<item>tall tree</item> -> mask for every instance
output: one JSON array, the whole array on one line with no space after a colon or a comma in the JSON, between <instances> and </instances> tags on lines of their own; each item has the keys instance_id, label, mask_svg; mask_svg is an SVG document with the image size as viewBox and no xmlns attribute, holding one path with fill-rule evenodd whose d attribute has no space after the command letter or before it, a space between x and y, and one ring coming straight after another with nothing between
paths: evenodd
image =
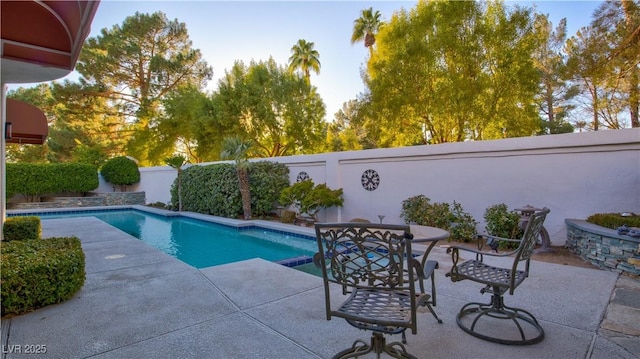
<instances>
[{"instance_id":1,"label":"tall tree","mask_svg":"<svg viewBox=\"0 0 640 359\"><path fill-rule=\"evenodd\" d=\"M162 153L175 147L176 153L183 155L190 163L197 163L219 159L220 148L214 146L222 141L223 135L213 115L212 103L207 94L193 86L184 86L169 94L162 102L164 113L154 132L158 138L162 139L154 150L154 153Z\"/></svg>"},{"instance_id":2,"label":"tall tree","mask_svg":"<svg viewBox=\"0 0 640 359\"><path fill-rule=\"evenodd\" d=\"M540 74L540 88L537 100L540 112L543 117L545 133L557 133L572 132L573 128L566 120L568 113L575 107L569 101L578 94L578 87L565 80L566 60L563 51L563 47L566 40L566 18L562 18L554 30L547 16L537 14L535 18L536 33L541 37L541 46L534 52L534 63Z\"/></svg>"},{"instance_id":3,"label":"tall tree","mask_svg":"<svg viewBox=\"0 0 640 359\"><path fill-rule=\"evenodd\" d=\"M98 85L66 81L62 83L53 83L53 92L56 103L55 117L48 143L51 149L50 161L66 161L70 160L83 162L98 166L107 158L124 155L126 143L125 139L128 135L127 126L105 97L89 96L85 94L99 91L103 89Z\"/></svg>"},{"instance_id":4,"label":"tall tree","mask_svg":"<svg viewBox=\"0 0 640 359\"><path fill-rule=\"evenodd\" d=\"M573 37L566 41L566 50L569 57L568 59L567 66L569 73L575 81L579 83L584 93L587 93L586 110L592 114L591 129L595 131L599 130L601 122L600 117L600 113L603 104L606 98L606 83L609 71L605 65L607 56L609 52L606 48L611 44L606 38L608 35L591 26L581 28Z\"/></svg>"},{"instance_id":5,"label":"tall tree","mask_svg":"<svg viewBox=\"0 0 640 359\"><path fill-rule=\"evenodd\" d=\"M160 101L171 92L184 85L190 85L202 88L212 76L212 70L202 58L199 50L193 49L185 24L177 20L169 21L163 13L143 14L136 12L133 16L127 17L121 25L116 25L109 29L103 29L97 37L88 39L81 52L77 68L82 77L80 81L100 85L102 90L92 95L105 97L114 103L120 114L130 124L132 135L127 145L127 152L145 164L161 163L163 156L151 157L149 153L154 143L158 141L150 130L156 125L161 111Z\"/></svg>"},{"instance_id":6,"label":"tall tree","mask_svg":"<svg viewBox=\"0 0 640 359\"><path fill-rule=\"evenodd\" d=\"M218 124L217 130L226 135L238 135L253 141L257 156L266 157L311 153L320 150L323 144L325 107L315 87L311 86L303 79L290 73L271 58L267 61L252 62L247 66L238 60L218 83L218 90L212 97L214 115Z\"/></svg>"},{"instance_id":7,"label":"tall tree","mask_svg":"<svg viewBox=\"0 0 640 359\"><path fill-rule=\"evenodd\" d=\"M606 67L612 70L612 76L608 77L614 79L612 86L617 86L620 80L621 99L629 111L629 117L632 127L640 127L639 111L640 107L640 49L640 1L624 0L622 1L610 1L604 2L595 10L593 25L599 32L606 33L611 44L610 51L606 59Z\"/></svg>"},{"instance_id":8,"label":"tall tree","mask_svg":"<svg viewBox=\"0 0 640 359\"><path fill-rule=\"evenodd\" d=\"M366 82L378 120L381 146L393 146L461 141L470 139L477 140L531 135L537 132L540 122L534 103L539 77L532 60L533 50L538 47L539 37L535 35L530 10L521 9L508 13L501 2L452 2L432 1L418 3L411 11L403 10L395 13L377 36L377 46L367 65Z\"/></svg>"},{"instance_id":9,"label":"tall tree","mask_svg":"<svg viewBox=\"0 0 640 359\"><path fill-rule=\"evenodd\" d=\"M365 96L360 96L356 99L344 103L342 109L337 112L334 117L334 121L328 123L327 134L327 150L333 152L342 151L369 149L376 147L375 140L367 131L367 125L370 119L369 113L370 103Z\"/></svg>"},{"instance_id":10,"label":"tall tree","mask_svg":"<svg viewBox=\"0 0 640 359\"><path fill-rule=\"evenodd\" d=\"M252 146L252 142L243 140L240 136L224 137L222 148L223 148L220 156L224 159L231 159L235 161L241 196L243 209L243 218L247 220L251 219L251 203L250 186L248 168L249 164L248 159L248 153Z\"/></svg>"},{"instance_id":11,"label":"tall tree","mask_svg":"<svg viewBox=\"0 0 640 359\"><path fill-rule=\"evenodd\" d=\"M361 10L360 17L354 21L353 29L351 39L351 43L354 44L357 42L363 41L365 47L369 49L371 55L373 51L373 46L376 41L376 36L382 25L381 15L379 11L373 11L373 8Z\"/></svg>"},{"instance_id":12,"label":"tall tree","mask_svg":"<svg viewBox=\"0 0 640 359\"><path fill-rule=\"evenodd\" d=\"M293 72L298 69L301 70L306 81L310 84L310 71L312 70L318 75L320 71L320 64L318 51L314 49L314 42L308 42L301 38L291 49L292 54L289 59L289 71Z\"/></svg>"}]
</instances>

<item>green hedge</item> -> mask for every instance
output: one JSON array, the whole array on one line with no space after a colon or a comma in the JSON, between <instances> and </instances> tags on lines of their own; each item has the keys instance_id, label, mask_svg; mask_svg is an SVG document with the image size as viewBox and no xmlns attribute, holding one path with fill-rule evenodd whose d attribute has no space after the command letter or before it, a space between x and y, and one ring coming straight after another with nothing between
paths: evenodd
<instances>
[{"instance_id":1,"label":"green hedge","mask_svg":"<svg viewBox=\"0 0 640 359\"><path fill-rule=\"evenodd\" d=\"M192 166L182 171L182 194L183 210L232 218L242 214L242 204L235 164L226 163L203 166ZM266 161L249 163L250 186L252 203L252 214L257 217L263 216L275 210L281 190L288 186L288 168L282 164ZM178 208L177 181L172 185L171 192L172 198L171 202L173 208Z\"/></svg>"},{"instance_id":2,"label":"green hedge","mask_svg":"<svg viewBox=\"0 0 640 359\"><path fill-rule=\"evenodd\" d=\"M9 198L19 193L25 195L29 201L38 200L41 195L48 194L52 194L66 192L78 193L83 194L99 187L98 173L94 166L88 164L74 163L7 163L7 197Z\"/></svg>"},{"instance_id":3,"label":"green hedge","mask_svg":"<svg viewBox=\"0 0 640 359\"><path fill-rule=\"evenodd\" d=\"M54 238L32 241L14 241L3 243L0 250L2 275L0 283L2 316L22 314L47 305L58 303L70 298L83 286L85 279L85 257L79 239L74 237L67 237L63 238Z\"/></svg>"},{"instance_id":4,"label":"green hedge","mask_svg":"<svg viewBox=\"0 0 640 359\"><path fill-rule=\"evenodd\" d=\"M40 217L34 216L21 216L19 217L11 217L6 219L2 229L4 241L22 240L39 239L41 236L41 224Z\"/></svg>"},{"instance_id":5,"label":"green hedge","mask_svg":"<svg viewBox=\"0 0 640 359\"><path fill-rule=\"evenodd\" d=\"M274 211L281 192L285 188L289 186L289 169L283 164L268 161L250 162L250 181L252 209L252 214L257 217L264 216Z\"/></svg>"}]
</instances>

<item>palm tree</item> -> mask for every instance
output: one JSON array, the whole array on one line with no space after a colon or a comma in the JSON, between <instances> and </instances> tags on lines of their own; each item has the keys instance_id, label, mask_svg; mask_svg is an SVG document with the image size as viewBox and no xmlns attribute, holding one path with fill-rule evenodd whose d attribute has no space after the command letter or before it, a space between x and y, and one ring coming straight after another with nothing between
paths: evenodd
<instances>
[{"instance_id":1,"label":"palm tree","mask_svg":"<svg viewBox=\"0 0 640 359\"><path fill-rule=\"evenodd\" d=\"M361 10L361 15L358 19L354 20L354 25L351 39L351 43L354 44L357 42L364 41L364 46L369 49L370 55L373 53L373 46L375 43L375 37L383 23L380 19L381 15L379 11L374 12L372 8Z\"/></svg>"},{"instance_id":2,"label":"palm tree","mask_svg":"<svg viewBox=\"0 0 640 359\"><path fill-rule=\"evenodd\" d=\"M245 141L239 137L235 136L233 137L225 137L223 140L221 158L226 159L234 159L236 166L236 171L238 176L240 192L242 199L243 215L245 220L251 219L251 204L250 187L248 169L248 152L252 146L252 141Z\"/></svg>"},{"instance_id":3,"label":"palm tree","mask_svg":"<svg viewBox=\"0 0 640 359\"><path fill-rule=\"evenodd\" d=\"M183 207L182 200L182 188L181 186L182 168L187 162L185 156L177 155L172 157L165 159L165 163L171 167L177 169L177 180L178 202L178 211L182 211Z\"/></svg>"},{"instance_id":4,"label":"palm tree","mask_svg":"<svg viewBox=\"0 0 640 359\"><path fill-rule=\"evenodd\" d=\"M291 49L292 54L289 59L289 71L293 72L298 69L302 71L305 79L309 84L310 80L310 71L312 70L318 75L320 71L320 64L318 51L314 49L314 42L308 42L301 38Z\"/></svg>"}]
</instances>

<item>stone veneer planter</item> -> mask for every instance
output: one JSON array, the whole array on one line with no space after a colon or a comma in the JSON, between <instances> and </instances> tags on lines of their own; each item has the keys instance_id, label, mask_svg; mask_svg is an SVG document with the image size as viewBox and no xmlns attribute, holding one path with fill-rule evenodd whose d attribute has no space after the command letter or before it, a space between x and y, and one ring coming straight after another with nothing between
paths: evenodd
<instances>
[{"instance_id":1,"label":"stone veneer planter","mask_svg":"<svg viewBox=\"0 0 640 359\"><path fill-rule=\"evenodd\" d=\"M567 237L566 246L572 253L580 255L584 259L589 261L594 265L604 269L614 270L620 273L624 272L636 275L640 275L640 238L636 238L625 235L618 235L617 231L599 226L588 222L584 220L572 219L565 219L565 223L567 228Z\"/></svg>"},{"instance_id":2,"label":"stone veneer planter","mask_svg":"<svg viewBox=\"0 0 640 359\"><path fill-rule=\"evenodd\" d=\"M44 197L44 202L30 202L14 203L11 207L15 209L58 208L90 207L103 206L128 205L145 205L145 192L114 192L112 193L92 193L88 196L82 197Z\"/></svg>"}]
</instances>

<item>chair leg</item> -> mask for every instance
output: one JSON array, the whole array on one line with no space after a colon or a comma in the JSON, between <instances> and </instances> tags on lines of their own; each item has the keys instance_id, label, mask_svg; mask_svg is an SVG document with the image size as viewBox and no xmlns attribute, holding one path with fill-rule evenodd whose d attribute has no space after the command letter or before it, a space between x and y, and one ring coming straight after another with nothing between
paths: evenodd
<instances>
[{"instance_id":1,"label":"chair leg","mask_svg":"<svg viewBox=\"0 0 640 359\"><path fill-rule=\"evenodd\" d=\"M434 270L439 268L439 263L434 260L427 260L424 271L425 278L429 278L431 283L431 293L427 301L425 301L422 305L427 307L439 324L442 324L443 322L437 315L434 309L432 308L436 306L436 297L435 274ZM424 287L421 281L421 288L423 294L424 292Z\"/></svg>"},{"instance_id":2,"label":"chair leg","mask_svg":"<svg viewBox=\"0 0 640 359\"><path fill-rule=\"evenodd\" d=\"M332 358L337 359L355 358L372 352L376 354L379 359L381 353L385 353L394 358L416 359L418 358L408 353L404 345L398 342L386 343L386 339L382 333L374 332L372 335L370 345L361 340L356 340L353 344L351 348L341 351Z\"/></svg>"},{"instance_id":3,"label":"chair leg","mask_svg":"<svg viewBox=\"0 0 640 359\"><path fill-rule=\"evenodd\" d=\"M473 302L467 304L462 307L456 318L458 326L466 332L481 339L501 344L512 345L529 345L538 343L544 339L544 331L534 316L529 312L523 309L511 307L504 305L502 289L494 287L490 304ZM488 320L495 319L511 321L519 333L520 339L518 340L492 336L486 333L481 332L476 326L483 318ZM465 323L463 318L468 315L475 315L469 324Z\"/></svg>"},{"instance_id":4,"label":"chair leg","mask_svg":"<svg viewBox=\"0 0 640 359\"><path fill-rule=\"evenodd\" d=\"M437 315L434 310L431 304L429 303L427 303L426 306L437 321L440 324L444 323L443 322Z\"/></svg>"}]
</instances>

